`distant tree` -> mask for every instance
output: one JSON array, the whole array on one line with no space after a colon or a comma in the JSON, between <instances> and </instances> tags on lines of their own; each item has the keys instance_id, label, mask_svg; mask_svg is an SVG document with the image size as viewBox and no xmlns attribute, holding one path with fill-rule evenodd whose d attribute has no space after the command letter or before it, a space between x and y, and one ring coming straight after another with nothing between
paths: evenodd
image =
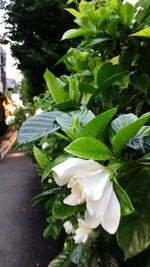
<instances>
[{"instance_id":1,"label":"distant tree","mask_svg":"<svg viewBox=\"0 0 150 267\"><path fill-rule=\"evenodd\" d=\"M27 83L29 87L28 92L29 96L32 97L39 94L44 90L43 82L43 73L47 67L51 69L57 61L68 49L66 41L61 42L61 37L65 30L68 29L68 23L70 25L72 20L68 14L64 9L66 0L12 0L10 3L5 5L6 14L5 15L5 20L7 24L7 31L6 38L11 44L12 55L19 60L18 68L22 71L25 77ZM62 73L64 66L59 64L53 71L57 75Z\"/></svg>"}]
</instances>

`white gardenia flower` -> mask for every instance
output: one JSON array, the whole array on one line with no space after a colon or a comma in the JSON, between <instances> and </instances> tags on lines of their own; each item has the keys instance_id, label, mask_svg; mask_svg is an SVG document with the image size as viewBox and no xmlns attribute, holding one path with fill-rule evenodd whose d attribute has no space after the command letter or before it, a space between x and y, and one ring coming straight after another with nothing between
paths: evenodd
<instances>
[{"instance_id":1,"label":"white gardenia flower","mask_svg":"<svg viewBox=\"0 0 150 267\"><path fill-rule=\"evenodd\" d=\"M74 228L71 222L70 221L66 221L63 225L66 233L69 234L73 234L74 232Z\"/></svg>"},{"instance_id":2,"label":"white gardenia flower","mask_svg":"<svg viewBox=\"0 0 150 267\"><path fill-rule=\"evenodd\" d=\"M8 115L5 119L5 121L6 125L10 125L14 123L15 119L15 116L13 115Z\"/></svg>"},{"instance_id":3,"label":"white gardenia flower","mask_svg":"<svg viewBox=\"0 0 150 267\"><path fill-rule=\"evenodd\" d=\"M140 0L124 0L123 4L124 2L124 4L128 2L129 3L133 5L134 5Z\"/></svg>"},{"instance_id":4,"label":"white gardenia flower","mask_svg":"<svg viewBox=\"0 0 150 267\"><path fill-rule=\"evenodd\" d=\"M35 111L35 115L40 115L43 111L43 109L41 108L39 108Z\"/></svg>"},{"instance_id":5,"label":"white gardenia flower","mask_svg":"<svg viewBox=\"0 0 150 267\"><path fill-rule=\"evenodd\" d=\"M86 202L85 222L88 227L93 229L97 227L101 224L104 229L111 234L114 234L117 230L120 220L120 205L116 195L113 189L113 184L110 179L112 174L107 168L96 162L92 160L88 160L77 158L70 158L65 161L52 168L54 180L60 186L67 185L71 190L71 194L64 199L64 203L73 206Z\"/></svg>"},{"instance_id":6,"label":"white gardenia flower","mask_svg":"<svg viewBox=\"0 0 150 267\"><path fill-rule=\"evenodd\" d=\"M47 149L45 148L49 147L49 144L46 142L45 142L41 145L42 147L42 149Z\"/></svg>"},{"instance_id":7,"label":"white gardenia flower","mask_svg":"<svg viewBox=\"0 0 150 267\"><path fill-rule=\"evenodd\" d=\"M73 238L74 238L76 244L85 243L91 234L92 233L92 229L90 228L89 227L84 220L80 219L78 219L79 226L80 227L75 230L75 234Z\"/></svg>"}]
</instances>

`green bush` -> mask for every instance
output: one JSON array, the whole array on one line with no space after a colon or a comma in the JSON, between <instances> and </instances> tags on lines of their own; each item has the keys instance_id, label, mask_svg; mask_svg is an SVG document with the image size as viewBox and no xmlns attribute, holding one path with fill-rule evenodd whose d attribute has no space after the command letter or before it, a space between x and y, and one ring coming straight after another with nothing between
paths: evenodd
<instances>
[{"instance_id":1,"label":"green bush","mask_svg":"<svg viewBox=\"0 0 150 267\"><path fill-rule=\"evenodd\" d=\"M74 48L70 48L66 55L59 60L66 63L67 68L71 71L71 75L63 75L57 78L47 69L44 75L48 89L51 95L50 102L50 110L43 102L41 106L45 112L31 118L22 125L18 139L20 144L37 141L34 150L34 155L41 169L41 182L43 189L42 193L33 199L33 206L42 201L48 215L47 221L48 225L44 232L44 237L58 238L64 227L68 234L65 241L63 252L49 264L49 267L70 266L71 261L79 266L129 267L131 266L148 267L150 262L149 254L150 236L149 196L150 176L150 128L149 124L150 114L149 110L150 82L149 46L150 28L150 1L139 1L134 6L129 3L123 3L119 0L103 1L86 1L82 0L78 3L69 0L67 4L76 4L76 8L66 8L74 17L77 28L69 30L63 34L63 39L81 38L80 44Z\"/></svg>"}]
</instances>

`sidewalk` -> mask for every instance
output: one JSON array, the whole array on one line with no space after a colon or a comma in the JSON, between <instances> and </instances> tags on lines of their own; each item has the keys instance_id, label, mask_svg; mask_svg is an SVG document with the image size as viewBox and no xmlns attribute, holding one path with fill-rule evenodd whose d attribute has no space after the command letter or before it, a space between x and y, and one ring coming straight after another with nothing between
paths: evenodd
<instances>
[{"instance_id":1,"label":"sidewalk","mask_svg":"<svg viewBox=\"0 0 150 267\"><path fill-rule=\"evenodd\" d=\"M36 194L40 193L40 181L36 174L36 166L32 163L30 159L25 156L23 151L10 152L0 163L0 267L47 267L49 261L57 255L60 248L60 243L52 240L45 241L41 235L46 224L43 209L37 208L31 209L31 200Z\"/></svg>"},{"instance_id":2,"label":"sidewalk","mask_svg":"<svg viewBox=\"0 0 150 267\"><path fill-rule=\"evenodd\" d=\"M15 142L17 138L17 131L11 131L7 132L3 137L0 137L0 160L2 160L11 148Z\"/></svg>"}]
</instances>

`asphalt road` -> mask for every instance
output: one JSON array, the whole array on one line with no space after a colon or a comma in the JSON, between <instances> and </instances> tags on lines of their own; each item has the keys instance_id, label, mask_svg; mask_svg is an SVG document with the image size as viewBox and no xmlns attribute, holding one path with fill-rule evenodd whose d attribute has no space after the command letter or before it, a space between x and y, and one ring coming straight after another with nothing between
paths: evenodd
<instances>
[{"instance_id":1,"label":"asphalt road","mask_svg":"<svg viewBox=\"0 0 150 267\"><path fill-rule=\"evenodd\" d=\"M43 239L42 234L44 228L46 224L45 219L45 214L43 214L43 209L39 207L32 209L31 206L31 199L40 192L40 181L36 174L36 167L29 158L25 157L23 152L17 152L10 152L5 159L0 162L0 267L47 267L48 263L57 254L61 247L61 242L52 240L46 241Z\"/></svg>"}]
</instances>

